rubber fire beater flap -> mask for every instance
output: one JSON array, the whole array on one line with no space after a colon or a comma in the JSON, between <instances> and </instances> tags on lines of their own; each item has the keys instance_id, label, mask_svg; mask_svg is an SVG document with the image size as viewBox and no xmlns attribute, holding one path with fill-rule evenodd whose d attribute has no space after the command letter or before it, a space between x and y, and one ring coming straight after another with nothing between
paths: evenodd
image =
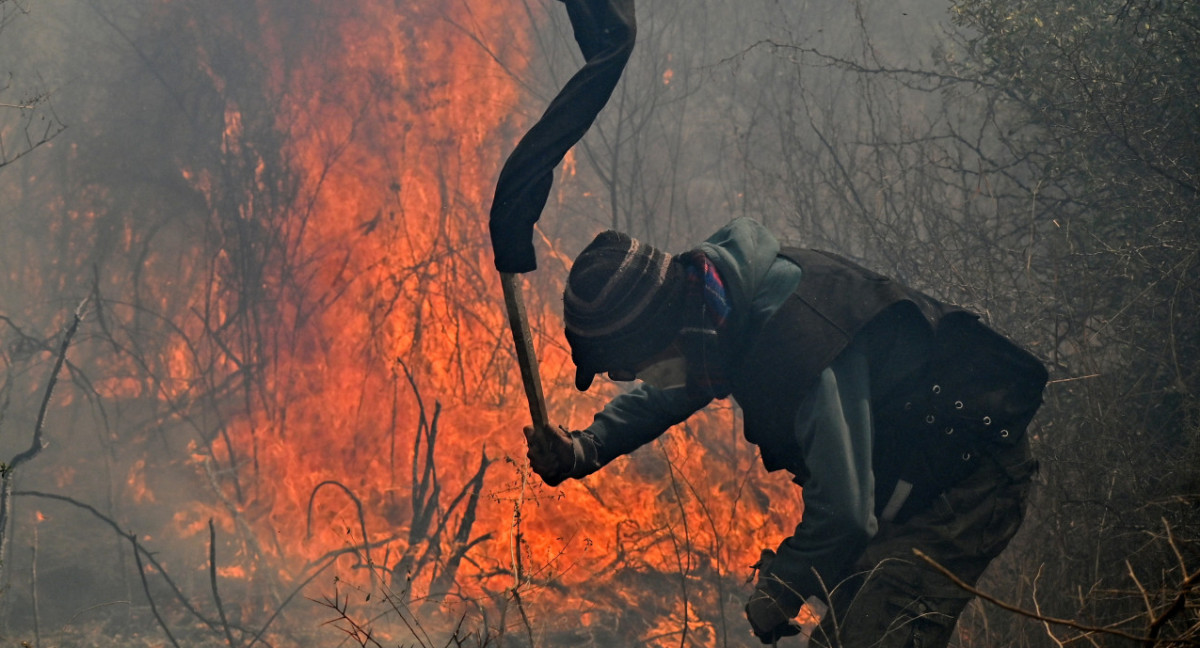
<instances>
[{"instance_id":1,"label":"rubber fire beater flap","mask_svg":"<svg viewBox=\"0 0 1200 648\"><path fill-rule=\"evenodd\" d=\"M523 137L507 160L500 173L490 213L489 225L496 267L500 272L522 273L534 270L537 264L532 238L534 225L539 219L551 189L554 170L570 148L579 141L607 102L622 73L634 46L636 29L633 0L562 0L566 6L576 40L586 61L554 98L540 118Z\"/></svg>"}]
</instances>

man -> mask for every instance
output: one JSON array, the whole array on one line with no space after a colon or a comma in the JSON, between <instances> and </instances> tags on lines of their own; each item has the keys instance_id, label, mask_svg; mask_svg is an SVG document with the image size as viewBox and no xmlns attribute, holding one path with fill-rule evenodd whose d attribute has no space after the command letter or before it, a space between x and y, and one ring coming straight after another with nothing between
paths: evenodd
<instances>
[{"instance_id":1,"label":"man","mask_svg":"<svg viewBox=\"0 0 1200 648\"><path fill-rule=\"evenodd\" d=\"M531 466L549 486L581 478L649 442L714 399L732 396L743 410L745 438L758 446L767 470L789 470L803 490L804 514L793 535L761 557L756 588L745 609L754 633L766 644L799 631L792 619L810 595L833 605L817 639L841 646L944 646L970 596L913 554L918 549L972 584L1018 529L1034 469L1024 432L1040 404L1047 373L1039 361L978 322L978 318L829 253L784 247L756 221L738 218L692 251L672 256L615 231L600 233L573 263L564 293L564 318L579 390L587 390L597 373L642 383L611 400L584 431L526 428Z\"/></svg>"}]
</instances>

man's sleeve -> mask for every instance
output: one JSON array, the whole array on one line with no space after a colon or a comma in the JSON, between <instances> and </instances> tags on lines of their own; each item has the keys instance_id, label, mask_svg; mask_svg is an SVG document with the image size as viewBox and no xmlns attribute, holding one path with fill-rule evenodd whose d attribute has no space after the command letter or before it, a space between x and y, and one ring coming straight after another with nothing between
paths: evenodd
<instances>
[{"instance_id":1,"label":"man's sleeve","mask_svg":"<svg viewBox=\"0 0 1200 648\"><path fill-rule=\"evenodd\" d=\"M874 512L874 478L872 468L872 438L867 361L859 343L846 349L822 374L813 392L800 409L795 428L797 439L803 451L809 475L803 486L804 513L795 533L781 544L769 568L760 573L759 585L781 599L781 603L798 610L801 602L809 595L825 596L843 577L879 527Z\"/></svg>"},{"instance_id":2,"label":"man's sleeve","mask_svg":"<svg viewBox=\"0 0 1200 648\"><path fill-rule=\"evenodd\" d=\"M629 453L661 436L667 429L685 420L708 403L710 399L688 396L686 388L661 390L642 383L633 389L614 398L598 413L590 427L573 434L576 438L577 458L572 477L580 478L598 470L618 457Z\"/></svg>"}]
</instances>

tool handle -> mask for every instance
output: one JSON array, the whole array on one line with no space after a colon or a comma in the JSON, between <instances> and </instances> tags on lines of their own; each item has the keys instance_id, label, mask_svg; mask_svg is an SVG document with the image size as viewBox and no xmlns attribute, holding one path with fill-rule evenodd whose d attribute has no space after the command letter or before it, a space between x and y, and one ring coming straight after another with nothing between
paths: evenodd
<instances>
[{"instance_id":1,"label":"tool handle","mask_svg":"<svg viewBox=\"0 0 1200 648\"><path fill-rule=\"evenodd\" d=\"M535 429L549 426L549 420L536 357L517 273L500 272L507 313L530 412Z\"/></svg>"}]
</instances>

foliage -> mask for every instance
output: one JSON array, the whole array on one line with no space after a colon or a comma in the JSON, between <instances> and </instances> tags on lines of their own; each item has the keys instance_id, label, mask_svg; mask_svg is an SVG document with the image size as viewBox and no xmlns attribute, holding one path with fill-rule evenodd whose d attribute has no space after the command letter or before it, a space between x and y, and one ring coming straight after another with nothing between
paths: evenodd
<instances>
[{"instance_id":1,"label":"foliage","mask_svg":"<svg viewBox=\"0 0 1200 648\"><path fill-rule=\"evenodd\" d=\"M1194 202L1200 185L1200 156L1195 143L1200 130L1200 8L1196 3L1147 0L1107 0L1089 3L1066 0L963 0L952 7L956 22L971 33L962 70L994 85L1052 137L1045 150L1056 154L1048 161L1059 171L1078 178L1099 195L1080 195L1085 203L1098 207L1113 201L1134 201L1154 196Z\"/></svg>"},{"instance_id":2,"label":"foliage","mask_svg":"<svg viewBox=\"0 0 1200 648\"><path fill-rule=\"evenodd\" d=\"M1195 543L1200 486L1195 469L1200 432L1200 332L1194 324L1200 312L1200 194L1200 5L1190 2L1023 0L965 0L954 4L954 20L967 34L950 69L998 97L1001 111L994 134L1004 154L987 160L994 170L1024 168L1011 204L1035 206L1054 227L1043 248L1043 294L1027 310L1048 315L1042 327L1059 381L1051 386L1043 436L1047 484L1030 525L1028 552L1015 568L1027 596L1034 589L1044 605L1092 619L1129 620L1129 626L1157 636L1169 627L1180 637L1195 637L1196 626L1182 610L1157 624L1150 621L1170 607L1196 568Z\"/></svg>"}]
</instances>

